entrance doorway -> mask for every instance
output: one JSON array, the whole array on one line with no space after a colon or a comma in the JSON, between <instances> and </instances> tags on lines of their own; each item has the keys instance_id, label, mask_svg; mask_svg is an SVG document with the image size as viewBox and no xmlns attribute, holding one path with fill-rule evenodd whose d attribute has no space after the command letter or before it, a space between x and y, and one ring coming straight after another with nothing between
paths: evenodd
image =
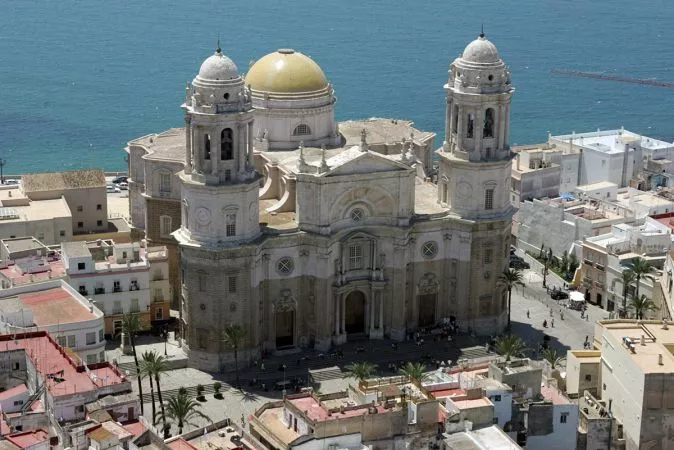
<instances>
[{"instance_id":1,"label":"entrance doorway","mask_svg":"<svg viewBox=\"0 0 674 450\"><path fill-rule=\"evenodd\" d=\"M419 295L418 298L419 311L418 318L418 326L422 327L426 327L435 325L435 318L436 300L437 294L433 293L431 294L427 294Z\"/></svg>"},{"instance_id":2,"label":"entrance doorway","mask_svg":"<svg viewBox=\"0 0 674 450\"><path fill-rule=\"evenodd\" d=\"M276 347L277 349L285 347L289 347L294 345L294 316L295 312L291 310L291 311L276 312Z\"/></svg>"},{"instance_id":3,"label":"entrance doorway","mask_svg":"<svg viewBox=\"0 0 674 450\"><path fill-rule=\"evenodd\" d=\"M365 330L365 294L360 291L352 291L347 297L345 301L345 331L348 333L363 333Z\"/></svg>"}]
</instances>

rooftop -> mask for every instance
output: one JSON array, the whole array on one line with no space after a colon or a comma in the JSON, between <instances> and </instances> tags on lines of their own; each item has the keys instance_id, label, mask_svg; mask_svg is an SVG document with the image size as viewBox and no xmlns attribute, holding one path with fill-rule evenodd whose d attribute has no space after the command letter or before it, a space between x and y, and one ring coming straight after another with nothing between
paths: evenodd
<instances>
[{"instance_id":1,"label":"rooftop","mask_svg":"<svg viewBox=\"0 0 674 450\"><path fill-rule=\"evenodd\" d=\"M80 170L50 173L46 173L26 174L22 176L22 190L27 193L39 191L54 191L71 189L94 188L105 188L106 184L105 176L102 169L93 169L89 170Z\"/></svg>"},{"instance_id":2,"label":"rooftop","mask_svg":"<svg viewBox=\"0 0 674 450\"><path fill-rule=\"evenodd\" d=\"M405 140L409 141L412 138L415 144L424 145L431 139L435 137L435 133L421 131L415 128L413 121L384 118L370 118L363 120L352 120L339 123L339 132L343 135L346 140L346 146L359 145L361 141L361 133L364 128L366 130L366 142L371 145L389 145L398 144Z\"/></svg>"},{"instance_id":3,"label":"rooftop","mask_svg":"<svg viewBox=\"0 0 674 450\"><path fill-rule=\"evenodd\" d=\"M616 130L610 130L591 132L554 136L550 139L565 142L573 142L574 145L587 149L599 151L608 154L615 154L624 152L624 145L632 143L640 144L643 147L651 150L664 149L674 147L674 144L640 135L626 130L618 129Z\"/></svg>"},{"instance_id":4,"label":"rooftop","mask_svg":"<svg viewBox=\"0 0 674 450\"><path fill-rule=\"evenodd\" d=\"M542 385L541 388L541 393L546 400L550 401L554 405L566 405L571 404L569 400L562 392L555 388Z\"/></svg>"},{"instance_id":5,"label":"rooftop","mask_svg":"<svg viewBox=\"0 0 674 450\"><path fill-rule=\"evenodd\" d=\"M17 252L23 252L33 250L42 250L46 249L45 245L43 244L37 239L33 237L22 237L16 238L2 239L2 243L7 249L10 253Z\"/></svg>"},{"instance_id":6,"label":"rooftop","mask_svg":"<svg viewBox=\"0 0 674 450\"><path fill-rule=\"evenodd\" d=\"M609 189L613 188L618 189L618 186L614 183L607 181L603 181L599 182L585 185L580 185L576 187L576 190L585 192L590 191L601 189Z\"/></svg>"},{"instance_id":7,"label":"rooftop","mask_svg":"<svg viewBox=\"0 0 674 450\"><path fill-rule=\"evenodd\" d=\"M32 263L24 261L18 264L9 264L7 267L0 269L0 273L7 279L12 286L19 286L31 283L36 283L48 281L65 277L65 269L62 260L50 261L44 261L41 259L35 259ZM25 270L30 267L30 271Z\"/></svg>"},{"instance_id":8,"label":"rooftop","mask_svg":"<svg viewBox=\"0 0 674 450\"><path fill-rule=\"evenodd\" d=\"M24 384L20 384L10 389L4 391L0 393L0 400L7 400L13 398L13 397L24 393L28 391L28 387Z\"/></svg>"},{"instance_id":9,"label":"rooftop","mask_svg":"<svg viewBox=\"0 0 674 450\"><path fill-rule=\"evenodd\" d=\"M101 425L102 426L95 427L91 429L86 433L90 439L98 442L102 442L117 436L117 435Z\"/></svg>"},{"instance_id":10,"label":"rooftop","mask_svg":"<svg viewBox=\"0 0 674 450\"><path fill-rule=\"evenodd\" d=\"M61 245L62 250L65 256L69 257L88 257L92 255L85 241L75 241L73 242L62 242Z\"/></svg>"},{"instance_id":11,"label":"rooftop","mask_svg":"<svg viewBox=\"0 0 674 450\"><path fill-rule=\"evenodd\" d=\"M21 294L18 297L26 308L28 308L32 311L34 324L39 327L61 324L87 321L96 319L98 316L82 303L63 287L59 287L36 292Z\"/></svg>"},{"instance_id":12,"label":"rooftop","mask_svg":"<svg viewBox=\"0 0 674 450\"><path fill-rule=\"evenodd\" d=\"M522 449L499 427L494 425L477 430L454 433L449 435L445 435L444 441L448 450L491 450L498 449L509 450Z\"/></svg>"},{"instance_id":13,"label":"rooftop","mask_svg":"<svg viewBox=\"0 0 674 450\"><path fill-rule=\"evenodd\" d=\"M13 434L6 437L6 439L15 445L20 448L26 448L43 442L49 439L49 435L46 430L40 429L36 429L34 430L18 433Z\"/></svg>"},{"instance_id":14,"label":"rooftop","mask_svg":"<svg viewBox=\"0 0 674 450\"><path fill-rule=\"evenodd\" d=\"M622 319L620 320L609 320L599 321L595 328L595 341L604 342L598 335L605 339L610 337L612 341L620 344L615 348L623 351L644 374L655 373L674 373L674 326L665 326L659 321L641 321ZM628 338L634 351L630 350L624 338ZM662 364L660 364L660 355L662 355ZM641 341L644 335L643 345Z\"/></svg>"},{"instance_id":15,"label":"rooftop","mask_svg":"<svg viewBox=\"0 0 674 450\"><path fill-rule=\"evenodd\" d=\"M10 193L15 193L20 196L19 189L9 189L7 190L0 190L0 224L5 223L45 220L52 220L58 218L72 218L71 212L64 198L60 198L43 200L30 200L27 198L20 199L15 197L9 197Z\"/></svg>"},{"instance_id":16,"label":"rooftop","mask_svg":"<svg viewBox=\"0 0 674 450\"><path fill-rule=\"evenodd\" d=\"M108 363L99 363L89 366L89 375L83 366L78 366L68 357L60 346L44 331L20 334L0 335L0 353L20 350L26 352L39 372L45 377L48 389L52 395L56 397L97 390L101 388L124 383L129 383L120 372Z\"/></svg>"},{"instance_id":17,"label":"rooftop","mask_svg":"<svg viewBox=\"0 0 674 450\"><path fill-rule=\"evenodd\" d=\"M138 145L144 147L147 151L144 159L168 161L184 164L185 160L185 128L173 128L158 134L150 134L136 139L129 142L130 145Z\"/></svg>"}]
</instances>

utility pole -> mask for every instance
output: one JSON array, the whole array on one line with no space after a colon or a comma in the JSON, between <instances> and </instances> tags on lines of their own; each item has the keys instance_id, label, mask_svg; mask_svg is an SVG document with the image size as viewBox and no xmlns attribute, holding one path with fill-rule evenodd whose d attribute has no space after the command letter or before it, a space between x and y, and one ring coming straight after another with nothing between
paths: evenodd
<instances>
[{"instance_id":1,"label":"utility pole","mask_svg":"<svg viewBox=\"0 0 674 450\"><path fill-rule=\"evenodd\" d=\"M2 159L0 159L0 184L3 184L4 186L4 181L3 170L6 163L6 160Z\"/></svg>"}]
</instances>

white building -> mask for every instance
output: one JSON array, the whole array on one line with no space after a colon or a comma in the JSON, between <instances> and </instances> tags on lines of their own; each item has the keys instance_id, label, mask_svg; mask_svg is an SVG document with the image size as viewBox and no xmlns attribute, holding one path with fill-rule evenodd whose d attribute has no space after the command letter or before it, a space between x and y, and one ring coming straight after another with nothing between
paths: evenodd
<instances>
[{"instance_id":1,"label":"white building","mask_svg":"<svg viewBox=\"0 0 674 450\"><path fill-rule=\"evenodd\" d=\"M19 333L42 330L47 331L62 347L71 349L84 363L91 364L105 361L105 346L103 313L63 280L53 280L0 290L0 328L2 333Z\"/></svg>"},{"instance_id":2,"label":"white building","mask_svg":"<svg viewBox=\"0 0 674 450\"><path fill-rule=\"evenodd\" d=\"M560 190L563 152L554 146L547 144L521 147L513 147L513 151L517 154L512 170L512 188L511 201L517 208L522 201L546 197L554 198L559 196L560 192L568 192Z\"/></svg>"},{"instance_id":3,"label":"white building","mask_svg":"<svg viewBox=\"0 0 674 450\"><path fill-rule=\"evenodd\" d=\"M579 415L578 406L575 402L571 402L563 393L554 387L541 386L541 394L544 399L543 403L530 404L528 418L530 431L527 435L526 447L534 449L561 450L575 449ZM543 421L549 424L544 428L532 427L532 422L539 423Z\"/></svg>"},{"instance_id":4,"label":"white building","mask_svg":"<svg viewBox=\"0 0 674 450\"><path fill-rule=\"evenodd\" d=\"M73 239L73 217L69 206L64 198L32 200L18 188L0 189L0 238L4 239L9 238L34 237L46 245L52 245Z\"/></svg>"},{"instance_id":5,"label":"white building","mask_svg":"<svg viewBox=\"0 0 674 450\"><path fill-rule=\"evenodd\" d=\"M111 245L103 241L87 242L74 242L62 243L62 258L67 277L68 283L82 295L92 299L94 303L105 315L105 334L114 336L121 332L121 319L123 314L130 313L138 314L144 327L149 328L151 321L150 265L145 256L145 249L140 247L140 243L116 244Z\"/></svg>"}]
</instances>

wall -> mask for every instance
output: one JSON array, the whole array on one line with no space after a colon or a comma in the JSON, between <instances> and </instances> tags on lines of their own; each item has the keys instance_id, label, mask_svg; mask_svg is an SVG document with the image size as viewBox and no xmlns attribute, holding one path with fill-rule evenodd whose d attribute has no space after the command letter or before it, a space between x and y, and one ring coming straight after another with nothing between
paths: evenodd
<instances>
[{"instance_id":1,"label":"wall","mask_svg":"<svg viewBox=\"0 0 674 450\"><path fill-rule=\"evenodd\" d=\"M589 391L594 396L598 396L600 392L601 380L601 363L593 360L601 356L601 352L592 350L580 351L575 351L571 350L567 352L567 359L566 368L567 376L566 393L571 397L582 396L585 390ZM589 376L589 380L585 377Z\"/></svg>"},{"instance_id":2,"label":"wall","mask_svg":"<svg viewBox=\"0 0 674 450\"><path fill-rule=\"evenodd\" d=\"M497 424L502 428L505 424L511 420L512 416L512 402L513 396L511 391L486 389L489 400L493 403L493 417L498 420ZM496 396L500 396L500 399Z\"/></svg>"},{"instance_id":3,"label":"wall","mask_svg":"<svg viewBox=\"0 0 674 450\"><path fill-rule=\"evenodd\" d=\"M0 403L1 411L4 413L10 413L17 412L21 410L24 404L28 399L30 395L29 391L25 391L11 397L1 400Z\"/></svg>"},{"instance_id":4,"label":"wall","mask_svg":"<svg viewBox=\"0 0 674 450\"><path fill-rule=\"evenodd\" d=\"M552 428L552 433L541 435L533 435L529 434L527 437L527 448L553 450L568 450L576 447L576 439L578 423L578 406L575 404L566 404L564 405L556 404L551 406ZM536 418L536 412L535 408L530 408L529 416L529 420ZM562 424L562 416L566 417L566 422ZM529 426L531 428L532 424L530 421Z\"/></svg>"},{"instance_id":5,"label":"wall","mask_svg":"<svg viewBox=\"0 0 674 450\"><path fill-rule=\"evenodd\" d=\"M80 189L69 189L64 191L63 195L70 208L72 216L72 229L75 234L98 232L105 232L108 228L107 197L106 186L101 187ZM83 211L78 211L80 206ZM83 226L79 227L80 221Z\"/></svg>"}]
</instances>

